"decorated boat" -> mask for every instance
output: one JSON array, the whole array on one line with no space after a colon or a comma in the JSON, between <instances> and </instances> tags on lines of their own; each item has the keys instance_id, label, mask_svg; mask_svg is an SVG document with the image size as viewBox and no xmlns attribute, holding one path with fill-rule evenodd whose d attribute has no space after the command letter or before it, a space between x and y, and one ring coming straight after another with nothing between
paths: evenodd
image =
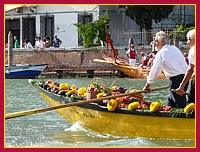
<instances>
[{"instance_id":1,"label":"decorated boat","mask_svg":"<svg viewBox=\"0 0 200 152\"><path fill-rule=\"evenodd\" d=\"M31 78L37 78L48 66L48 64L17 64L19 65L5 66L5 78L8 79L14 79Z\"/></svg>"},{"instance_id":2,"label":"decorated boat","mask_svg":"<svg viewBox=\"0 0 200 152\"><path fill-rule=\"evenodd\" d=\"M110 90L102 85L96 85L93 83L87 87L77 88L75 85L61 84L49 80L44 83L31 81L31 84L37 89L39 93L48 103L51 107L24 112L8 114L4 117L7 119L30 114L34 114L51 110L55 110L64 118L72 124L77 123L83 127L101 134L106 135L129 137L137 137L154 138L195 140L195 106L194 104L186 106L184 109L177 109L165 105L160 101L149 102L144 100L142 94L145 91L137 90L126 90L122 87L113 86ZM152 89L152 91L158 91L162 89L166 89L167 87ZM92 95L96 92L95 96Z\"/></svg>"},{"instance_id":3,"label":"decorated boat","mask_svg":"<svg viewBox=\"0 0 200 152\"><path fill-rule=\"evenodd\" d=\"M143 68L137 65L132 65L128 64L128 62L127 61L123 59L118 57L119 58L114 58L109 55L108 54L105 50L102 50L102 54L103 60L101 59L95 59L92 61L97 62L109 63L115 66L118 70L132 78L146 78L148 75L150 71L150 68L146 67L148 68ZM158 75L158 79L166 79L165 74L164 76L164 72L161 72L159 76Z\"/></svg>"},{"instance_id":4,"label":"decorated boat","mask_svg":"<svg viewBox=\"0 0 200 152\"><path fill-rule=\"evenodd\" d=\"M106 30L106 35L107 45L111 47L111 52L107 51L104 50L103 41L102 44L102 56L103 60L101 59L95 59L92 61L97 62L109 63L115 66L118 70L122 72L122 74L128 75L129 77L136 78L146 78L148 75L150 71L150 67L142 67L138 65L130 65L127 60L124 59L120 57L118 57L118 53L114 47L111 40L109 35L107 31ZM166 75L165 77L163 70L158 77L158 79L166 79ZM132 38L130 37L128 46L130 47L132 43L133 45L134 43L134 42Z\"/></svg>"}]
</instances>

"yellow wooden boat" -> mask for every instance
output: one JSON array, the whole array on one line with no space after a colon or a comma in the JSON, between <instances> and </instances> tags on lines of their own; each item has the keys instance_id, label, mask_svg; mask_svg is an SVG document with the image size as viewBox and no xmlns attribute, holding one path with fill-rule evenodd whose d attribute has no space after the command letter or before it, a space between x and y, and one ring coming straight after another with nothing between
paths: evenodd
<instances>
[{"instance_id":1,"label":"yellow wooden boat","mask_svg":"<svg viewBox=\"0 0 200 152\"><path fill-rule=\"evenodd\" d=\"M113 111L108 111L106 106L103 106L97 103L91 103L87 104L83 104L76 106L71 106L55 110L68 121L73 124L78 122L82 127L86 128L98 133L103 134L107 134L115 136L136 137L154 138L175 139L190 139L195 140L195 114L187 116L186 113L179 113L176 117L172 117L171 113L163 111L151 112L148 110L129 110L125 108L120 108ZM67 103L80 102L78 101L73 101L70 97L66 97L59 95L53 93L48 91L41 87L37 86L36 88L41 96L50 104L48 105L54 106L59 105L64 103L69 104Z\"/></svg>"},{"instance_id":2,"label":"yellow wooden boat","mask_svg":"<svg viewBox=\"0 0 200 152\"><path fill-rule=\"evenodd\" d=\"M150 71L150 68L143 68L139 66L135 65L131 65L125 60L119 57L118 58L118 53L116 49L114 47L111 40L106 28L106 33L107 45L111 47L111 52L105 51L102 42L102 57L104 60L99 59L95 59L92 61L99 62L106 62L111 64L115 66L118 70L122 72L122 74L128 75L129 77L136 78L146 78L148 75ZM159 76L158 75L158 79L166 79L166 75L165 77L164 72L161 72ZM130 38L129 41L129 46L134 42L132 38Z\"/></svg>"},{"instance_id":3,"label":"yellow wooden boat","mask_svg":"<svg viewBox=\"0 0 200 152\"><path fill-rule=\"evenodd\" d=\"M111 64L115 66L117 69L130 77L135 78L146 78L148 75L150 71L150 68L143 68L139 66L135 65L129 65L128 62L120 58L114 58L109 55L103 50L102 52L102 56L105 61L100 60L96 59L93 60L96 62L106 62ZM159 76L158 75L158 79L166 79L165 74L164 76L164 72L161 72Z\"/></svg>"}]
</instances>

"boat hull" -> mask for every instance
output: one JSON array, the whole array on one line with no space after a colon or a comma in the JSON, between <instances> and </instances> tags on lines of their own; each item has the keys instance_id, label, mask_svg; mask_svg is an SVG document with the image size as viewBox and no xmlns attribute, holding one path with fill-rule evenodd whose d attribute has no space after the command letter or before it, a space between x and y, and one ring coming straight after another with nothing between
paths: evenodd
<instances>
[{"instance_id":1,"label":"boat hull","mask_svg":"<svg viewBox=\"0 0 200 152\"><path fill-rule=\"evenodd\" d=\"M169 116L169 112L164 112L152 113L147 110L144 110L148 112L143 112L140 110L134 112L127 109L119 109L112 112L108 111L107 107L99 105L96 103L86 104L88 105L74 106L68 107L66 108L58 109L57 112L72 124L78 122L82 126L86 128L101 134L109 134L114 136L137 137L153 138L176 139L195 139L195 118L176 118ZM43 89L38 88L40 94L51 106L55 106L62 103L65 100L64 97L59 97Z\"/></svg>"},{"instance_id":2,"label":"boat hull","mask_svg":"<svg viewBox=\"0 0 200 152\"><path fill-rule=\"evenodd\" d=\"M6 66L5 70L6 70L5 74L5 78L8 79L14 79L31 78L35 78L39 76L48 66L48 64L23 64L25 65L21 65L9 66L11 67Z\"/></svg>"},{"instance_id":3,"label":"boat hull","mask_svg":"<svg viewBox=\"0 0 200 152\"><path fill-rule=\"evenodd\" d=\"M129 77L136 78L146 78L148 75L150 71L150 69L148 68L143 68L136 65L129 65L129 63L123 59L119 58L114 59L107 53L103 50L102 52L102 56L104 60L113 65L120 71L129 76ZM162 73L161 72L157 78L160 79L166 79L166 78L163 72Z\"/></svg>"},{"instance_id":4,"label":"boat hull","mask_svg":"<svg viewBox=\"0 0 200 152\"><path fill-rule=\"evenodd\" d=\"M113 64L118 70L124 73L130 77L135 78L147 78L148 75L150 71L150 69L143 69L139 67L128 65L130 66L128 66ZM161 79L166 79L165 75L163 74L165 73L162 73L156 78Z\"/></svg>"}]
</instances>

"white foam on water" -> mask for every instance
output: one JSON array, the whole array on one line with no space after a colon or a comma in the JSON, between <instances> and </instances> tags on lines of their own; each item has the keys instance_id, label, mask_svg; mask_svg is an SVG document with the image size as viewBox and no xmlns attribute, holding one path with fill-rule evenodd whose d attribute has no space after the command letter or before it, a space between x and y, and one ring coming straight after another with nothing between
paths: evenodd
<instances>
[{"instance_id":1,"label":"white foam on water","mask_svg":"<svg viewBox=\"0 0 200 152\"><path fill-rule=\"evenodd\" d=\"M70 127L65 129L64 131L75 131L73 132L78 131L86 131L86 128L85 130L82 126L81 128L80 122L77 122L75 123L71 126Z\"/></svg>"}]
</instances>

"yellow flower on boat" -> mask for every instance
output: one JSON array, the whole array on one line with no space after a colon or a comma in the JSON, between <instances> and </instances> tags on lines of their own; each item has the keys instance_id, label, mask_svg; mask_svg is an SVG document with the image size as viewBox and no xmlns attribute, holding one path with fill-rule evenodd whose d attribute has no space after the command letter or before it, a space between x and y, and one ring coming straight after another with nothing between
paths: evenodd
<instances>
[{"instance_id":1,"label":"yellow flower on boat","mask_svg":"<svg viewBox=\"0 0 200 152\"><path fill-rule=\"evenodd\" d=\"M104 95L103 91L102 93L99 93L95 96L98 98L100 98L104 96Z\"/></svg>"},{"instance_id":2,"label":"yellow flower on boat","mask_svg":"<svg viewBox=\"0 0 200 152\"><path fill-rule=\"evenodd\" d=\"M193 110L194 112L195 108L195 104L193 103L188 104L184 109L184 112L187 113L192 111Z\"/></svg>"},{"instance_id":3,"label":"yellow flower on boat","mask_svg":"<svg viewBox=\"0 0 200 152\"><path fill-rule=\"evenodd\" d=\"M150 112L154 112L158 110L161 105L159 102L152 102L150 106Z\"/></svg>"},{"instance_id":4,"label":"yellow flower on boat","mask_svg":"<svg viewBox=\"0 0 200 152\"><path fill-rule=\"evenodd\" d=\"M131 102L128 106L128 109L132 110L133 109L137 109L138 107L139 105L140 107L140 103L138 102L133 102L132 104Z\"/></svg>"},{"instance_id":5,"label":"yellow flower on boat","mask_svg":"<svg viewBox=\"0 0 200 152\"><path fill-rule=\"evenodd\" d=\"M59 90L69 90L70 89L70 85L68 84L60 84L59 86Z\"/></svg>"},{"instance_id":6,"label":"yellow flower on boat","mask_svg":"<svg viewBox=\"0 0 200 152\"><path fill-rule=\"evenodd\" d=\"M117 96L116 101L119 103L123 102L124 98L122 97L118 97Z\"/></svg>"},{"instance_id":7,"label":"yellow flower on boat","mask_svg":"<svg viewBox=\"0 0 200 152\"><path fill-rule=\"evenodd\" d=\"M72 85L71 88L72 89L77 89L76 85Z\"/></svg>"},{"instance_id":8,"label":"yellow flower on boat","mask_svg":"<svg viewBox=\"0 0 200 152\"><path fill-rule=\"evenodd\" d=\"M110 111L114 111L116 109L117 105L117 101L113 99L112 99L108 101L107 106L108 110Z\"/></svg>"},{"instance_id":9,"label":"yellow flower on boat","mask_svg":"<svg viewBox=\"0 0 200 152\"><path fill-rule=\"evenodd\" d=\"M73 89L67 92L68 94L69 95L73 94L77 94L77 93L76 89Z\"/></svg>"},{"instance_id":10,"label":"yellow flower on boat","mask_svg":"<svg viewBox=\"0 0 200 152\"><path fill-rule=\"evenodd\" d=\"M53 84L50 84L50 88L58 88L55 84L51 83Z\"/></svg>"},{"instance_id":11,"label":"yellow flower on boat","mask_svg":"<svg viewBox=\"0 0 200 152\"><path fill-rule=\"evenodd\" d=\"M85 94L87 89L84 87L82 87L78 89L78 95L84 95Z\"/></svg>"},{"instance_id":12,"label":"yellow flower on boat","mask_svg":"<svg viewBox=\"0 0 200 152\"><path fill-rule=\"evenodd\" d=\"M118 86L112 86L112 91L117 91Z\"/></svg>"},{"instance_id":13,"label":"yellow flower on boat","mask_svg":"<svg viewBox=\"0 0 200 152\"><path fill-rule=\"evenodd\" d=\"M130 90L126 90L125 93L130 93Z\"/></svg>"}]
</instances>

